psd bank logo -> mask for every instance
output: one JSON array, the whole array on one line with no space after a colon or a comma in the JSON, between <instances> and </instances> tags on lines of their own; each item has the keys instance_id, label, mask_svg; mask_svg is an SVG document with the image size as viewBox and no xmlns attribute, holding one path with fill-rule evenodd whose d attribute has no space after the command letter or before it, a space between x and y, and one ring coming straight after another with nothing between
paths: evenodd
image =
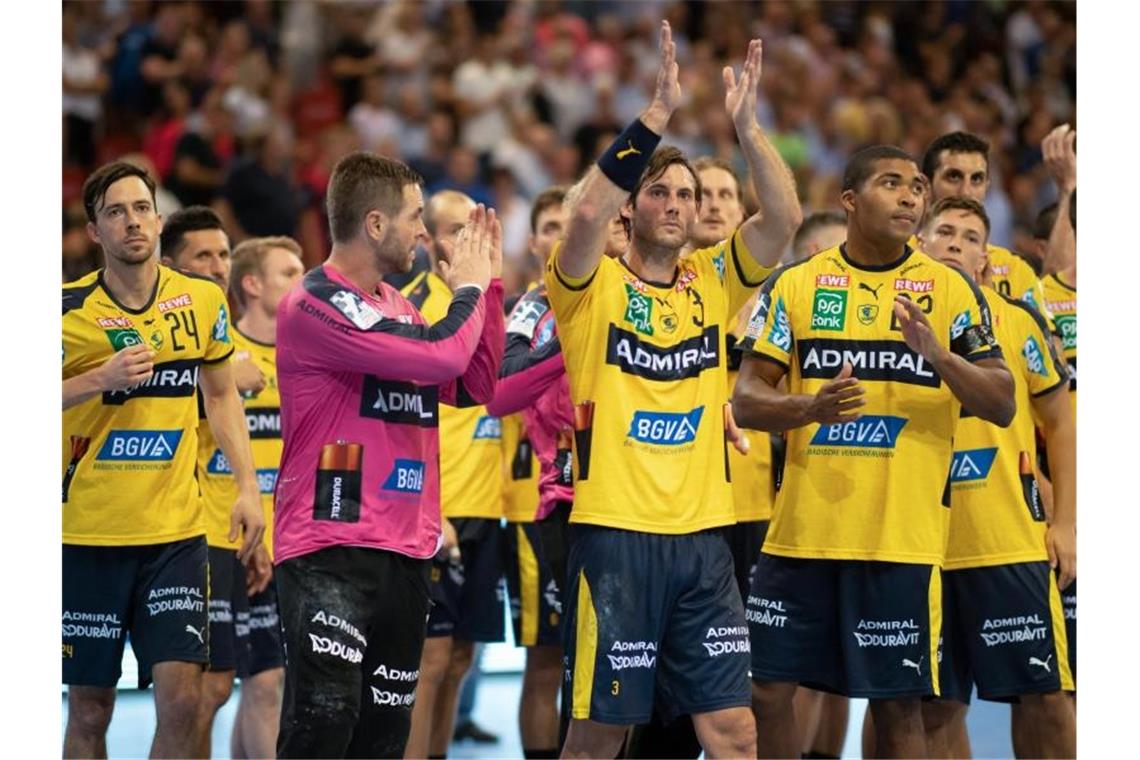
<instances>
[{"instance_id":1,"label":"psd bank logo","mask_svg":"<svg viewBox=\"0 0 1140 760\"><path fill-rule=\"evenodd\" d=\"M173 459L183 433L183 430L111 430L95 459L106 461L133 461L156 462L169 461Z\"/></svg>"},{"instance_id":2,"label":"psd bank logo","mask_svg":"<svg viewBox=\"0 0 1140 760\"><path fill-rule=\"evenodd\" d=\"M810 442L810 446L840 446L891 449L895 448L899 435L908 419L895 416L864 415L859 420L820 426Z\"/></svg>"},{"instance_id":3,"label":"psd bank logo","mask_svg":"<svg viewBox=\"0 0 1140 760\"><path fill-rule=\"evenodd\" d=\"M952 483L979 481L985 480L988 476L995 460L997 451L996 447L959 451L954 451L951 466L950 479Z\"/></svg>"},{"instance_id":4,"label":"psd bank logo","mask_svg":"<svg viewBox=\"0 0 1140 760\"><path fill-rule=\"evenodd\" d=\"M627 437L642 443L670 446L681 445L694 442L705 406L699 406L687 413L649 412L638 411L634 414Z\"/></svg>"}]
</instances>

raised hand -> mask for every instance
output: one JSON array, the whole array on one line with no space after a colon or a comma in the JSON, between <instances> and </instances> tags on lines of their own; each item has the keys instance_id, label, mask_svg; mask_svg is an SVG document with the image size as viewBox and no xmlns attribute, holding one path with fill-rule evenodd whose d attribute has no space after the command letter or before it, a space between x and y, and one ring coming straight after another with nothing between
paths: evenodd
<instances>
[{"instance_id":1,"label":"raised hand","mask_svg":"<svg viewBox=\"0 0 1140 760\"><path fill-rule=\"evenodd\" d=\"M737 128L747 127L756 122L757 100L761 74L762 50L762 40L753 38L750 42L740 79L736 79L732 66L725 66L722 72L726 91L725 108Z\"/></svg>"},{"instance_id":2,"label":"raised hand","mask_svg":"<svg viewBox=\"0 0 1140 760\"><path fill-rule=\"evenodd\" d=\"M917 304L907 298L897 297L893 308L898 319L904 340L909 348L922 356L928 362L935 363L941 356L944 350L939 343L925 314Z\"/></svg>"},{"instance_id":3,"label":"raised hand","mask_svg":"<svg viewBox=\"0 0 1140 760\"><path fill-rule=\"evenodd\" d=\"M471 210L467 223L456 237L454 244L441 240L445 255L438 263L442 278L453 291L462 285L475 284L486 290L492 275L492 269L493 227L498 224L493 210L488 212L482 204L478 204ZM498 266L501 270L501 242L498 257Z\"/></svg>"},{"instance_id":4,"label":"raised hand","mask_svg":"<svg viewBox=\"0 0 1140 760\"><path fill-rule=\"evenodd\" d=\"M1042 140L1041 146L1044 163L1050 175L1060 190L1064 192L1070 192L1076 188L1075 130L1071 130L1069 124L1063 124L1050 131L1048 135Z\"/></svg>"},{"instance_id":5,"label":"raised hand","mask_svg":"<svg viewBox=\"0 0 1140 760\"><path fill-rule=\"evenodd\" d=\"M676 59L676 45L672 38L671 28L668 21L662 21L660 35L660 43L661 63L657 76L653 102L661 106L670 114L678 108L681 102L681 90L679 82L679 69Z\"/></svg>"}]
</instances>

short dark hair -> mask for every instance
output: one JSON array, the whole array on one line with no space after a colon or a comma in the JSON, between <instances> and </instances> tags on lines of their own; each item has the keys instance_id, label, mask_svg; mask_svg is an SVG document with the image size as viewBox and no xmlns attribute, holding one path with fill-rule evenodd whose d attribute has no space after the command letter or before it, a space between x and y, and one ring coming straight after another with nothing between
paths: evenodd
<instances>
[{"instance_id":1,"label":"short dark hair","mask_svg":"<svg viewBox=\"0 0 1140 760\"><path fill-rule=\"evenodd\" d=\"M149 190L153 203L157 206L155 201L156 181L146 170L132 163L124 161L115 161L102 166L95 171L85 180L82 190L84 207L88 221L94 224L96 212L102 207L106 193L110 186L119 180L129 177L137 177L141 179Z\"/></svg>"},{"instance_id":2,"label":"short dark hair","mask_svg":"<svg viewBox=\"0 0 1140 760\"><path fill-rule=\"evenodd\" d=\"M1039 211L1034 221L1032 234L1035 239L1044 240L1048 240L1050 236L1055 223L1058 209L1058 203L1053 203L1046 206Z\"/></svg>"},{"instance_id":3,"label":"short dark hair","mask_svg":"<svg viewBox=\"0 0 1140 760\"><path fill-rule=\"evenodd\" d=\"M983 205L973 199L949 196L940 200L934 205L929 214L927 224L932 225L937 216L946 211L957 210L968 212L980 218L983 222L988 240L991 228L990 221Z\"/></svg>"},{"instance_id":4,"label":"short dark hair","mask_svg":"<svg viewBox=\"0 0 1140 760\"><path fill-rule=\"evenodd\" d=\"M331 236L334 243L345 243L354 237L368 212L377 208L389 216L395 215L401 209L403 188L410 184L423 185L423 178L403 162L366 152L358 151L346 155L335 165L328 184L326 202Z\"/></svg>"},{"instance_id":5,"label":"short dark hair","mask_svg":"<svg viewBox=\"0 0 1140 760\"><path fill-rule=\"evenodd\" d=\"M874 173L875 165L879 160L898 159L914 162L914 158L903 149L893 145L880 144L861 149L851 156L845 168L841 190L858 190Z\"/></svg>"},{"instance_id":6,"label":"short dark hair","mask_svg":"<svg viewBox=\"0 0 1140 760\"><path fill-rule=\"evenodd\" d=\"M980 153L986 161L988 171L988 160L989 143L984 139L974 134L961 131L954 131L940 136L930 143L925 152L922 159L922 172L928 179L933 180L934 175L941 163L941 157L944 150L953 153Z\"/></svg>"},{"instance_id":7,"label":"short dark hair","mask_svg":"<svg viewBox=\"0 0 1140 760\"><path fill-rule=\"evenodd\" d=\"M563 205L568 190L565 186L557 185L544 190L537 196L533 202L530 214L530 226L532 234L537 234L537 222L539 217L543 212L552 207Z\"/></svg>"},{"instance_id":8,"label":"short dark hair","mask_svg":"<svg viewBox=\"0 0 1140 760\"><path fill-rule=\"evenodd\" d=\"M846 216L838 211L821 211L812 213L804 219L794 236L792 243L792 251L797 251L801 246L806 238L817 230L829 226L839 226L846 227Z\"/></svg>"},{"instance_id":9,"label":"short dark hair","mask_svg":"<svg viewBox=\"0 0 1140 760\"><path fill-rule=\"evenodd\" d=\"M700 172L713 168L724 170L733 178L735 184L737 197L738 200L742 205L744 200L743 190L740 179L730 162L722 158L714 156L701 156L695 160L692 164L698 177Z\"/></svg>"},{"instance_id":10,"label":"short dark hair","mask_svg":"<svg viewBox=\"0 0 1140 760\"><path fill-rule=\"evenodd\" d=\"M165 221L160 237L160 251L163 256L174 258L184 246L186 233L204 230L224 230L224 226L219 216L209 207L198 205L183 208L171 214Z\"/></svg>"}]
</instances>

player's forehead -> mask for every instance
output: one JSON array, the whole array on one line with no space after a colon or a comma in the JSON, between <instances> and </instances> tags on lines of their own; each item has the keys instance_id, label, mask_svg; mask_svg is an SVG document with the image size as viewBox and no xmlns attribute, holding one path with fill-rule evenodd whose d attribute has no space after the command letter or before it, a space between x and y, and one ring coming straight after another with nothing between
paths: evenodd
<instances>
[{"instance_id":1,"label":"player's forehead","mask_svg":"<svg viewBox=\"0 0 1140 760\"><path fill-rule=\"evenodd\" d=\"M402 191L402 205L401 212L410 214L413 213L424 206L424 200L422 188L418 183L412 182L403 186Z\"/></svg>"},{"instance_id":2,"label":"player's forehead","mask_svg":"<svg viewBox=\"0 0 1140 760\"><path fill-rule=\"evenodd\" d=\"M471 209L475 208L475 203L469 198L463 195L455 193L447 193L430 201L432 208L432 213L437 229L442 230L457 225L461 226L467 222Z\"/></svg>"},{"instance_id":3,"label":"player's forehead","mask_svg":"<svg viewBox=\"0 0 1140 760\"><path fill-rule=\"evenodd\" d=\"M685 188L695 192L696 183L693 175L686 166L680 163L672 163L661 174L645 182L645 189L663 186L671 190L679 190Z\"/></svg>"},{"instance_id":4,"label":"player's forehead","mask_svg":"<svg viewBox=\"0 0 1140 760\"><path fill-rule=\"evenodd\" d=\"M101 208L108 208L115 205L132 205L140 201L145 201L153 204L152 196L146 184L140 177L131 175L117 180L108 186L103 198Z\"/></svg>"},{"instance_id":5,"label":"player's forehead","mask_svg":"<svg viewBox=\"0 0 1140 760\"><path fill-rule=\"evenodd\" d=\"M736 192L736 183L735 179L731 173L720 167L711 166L698 171L702 186L702 190L717 191L723 188Z\"/></svg>"},{"instance_id":6,"label":"player's forehead","mask_svg":"<svg viewBox=\"0 0 1140 760\"><path fill-rule=\"evenodd\" d=\"M910 183L923 178L915 162L909 159L891 157L878 159L874 164L870 179L872 183L889 176L896 176L905 183Z\"/></svg>"},{"instance_id":7,"label":"player's forehead","mask_svg":"<svg viewBox=\"0 0 1140 760\"><path fill-rule=\"evenodd\" d=\"M552 222L556 223L564 227L566 225L568 217L568 211L564 203L559 203L548 206L539 212L536 218L536 231L541 232L544 226Z\"/></svg>"},{"instance_id":8,"label":"player's forehead","mask_svg":"<svg viewBox=\"0 0 1140 760\"><path fill-rule=\"evenodd\" d=\"M296 253L288 249L281 247L271 247L266 252L262 261L262 267L266 272L283 270L302 266L302 262Z\"/></svg>"},{"instance_id":9,"label":"player's forehead","mask_svg":"<svg viewBox=\"0 0 1140 760\"><path fill-rule=\"evenodd\" d=\"M986 158L982 153L971 151L967 152L945 149L941 153L937 172L941 174L951 170L956 170L966 174L973 174L979 172L986 173L988 168Z\"/></svg>"},{"instance_id":10,"label":"player's forehead","mask_svg":"<svg viewBox=\"0 0 1140 760\"><path fill-rule=\"evenodd\" d=\"M985 225L982 219L972 212L962 209L946 209L937 214L932 221L932 228L952 228L958 230L968 230L975 231L984 236L985 232Z\"/></svg>"},{"instance_id":11,"label":"player's forehead","mask_svg":"<svg viewBox=\"0 0 1140 760\"><path fill-rule=\"evenodd\" d=\"M190 231L183 234L182 243L177 255L179 259L185 259L192 258L204 253L215 254L229 253L230 249L228 237L224 231L219 229L207 229Z\"/></svg>"}]
</instances>

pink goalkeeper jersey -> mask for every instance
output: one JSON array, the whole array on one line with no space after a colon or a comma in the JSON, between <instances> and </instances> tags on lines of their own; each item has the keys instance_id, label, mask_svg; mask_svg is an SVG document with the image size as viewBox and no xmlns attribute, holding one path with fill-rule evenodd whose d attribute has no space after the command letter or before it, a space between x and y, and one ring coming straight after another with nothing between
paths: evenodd
<instances>
[{"instance_id":1,"label":"pink goalkeeper jersey","mask_svg":"<svg viewBox=\"0 0 1140 760\"><path fill-rule=\"evenodd\" d=\"M454 293L446 318L430 327L410 302L384 282L372 293L363 293L332 267L324 264L311 271L279 304L277 319L277 362L284 447L275 494L274 559L278 562L333 546L355 546L387 550L418 558L432 557L438 547L440 534L438 402L461 406L484 403L492 398L503 351L502 282L493 280L484 298L477 287L462 287Z\"/></svg>"}]
</instances>

